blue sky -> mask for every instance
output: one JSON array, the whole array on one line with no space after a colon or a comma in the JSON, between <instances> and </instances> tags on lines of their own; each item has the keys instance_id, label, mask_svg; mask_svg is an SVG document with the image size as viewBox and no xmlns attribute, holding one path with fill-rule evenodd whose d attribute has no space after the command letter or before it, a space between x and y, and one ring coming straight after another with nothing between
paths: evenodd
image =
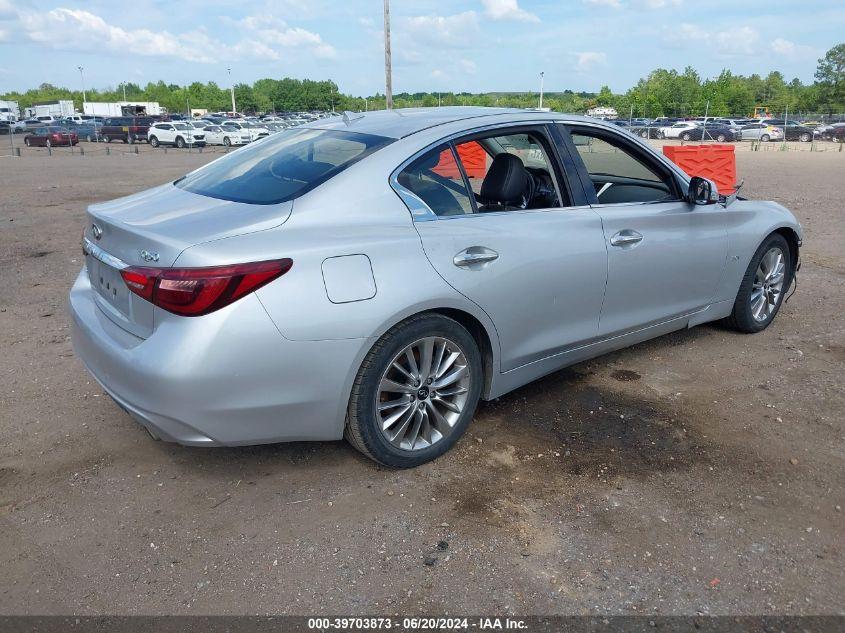
<instances>
[{"instance_id":1,"label":"blue sky","mask_svg":"<svg viewBox=\"0 0 845 633\"><path fill-rule=\"evenodd\" d=\"M830 47L845 40L845 0L809 0L801 2L744 0L460 0L449 2L394 0L391 5L394 59L394 91L537 91L539 71L545 71L545 90L597 90L604 84L622 92L653 68L694 66L703 76L715 76L723 67L742 74L780 70L786 77L812 81L817 59ZM382 0L263 0L134 0L130 3L111 0L0 0L0 92L27 88L45 82L79 88L78 66L84 66L87 86L115 86L124 80L142 84L160 79L177 84L213 80L228 86L227 66L236 82L250 82L262 77L292 77L335 80L343 92L359 95L383 90Z\"/></svg>"}]
</instances>

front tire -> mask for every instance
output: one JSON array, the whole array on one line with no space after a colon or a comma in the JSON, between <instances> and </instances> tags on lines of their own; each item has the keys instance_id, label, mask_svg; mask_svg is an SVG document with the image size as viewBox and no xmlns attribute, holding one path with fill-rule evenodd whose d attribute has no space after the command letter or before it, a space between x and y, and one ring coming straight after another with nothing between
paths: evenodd
<instances>
[{"instance_id":1,"label":"front tire","mask_svg":"<svg viewBox=\"0 0 845 633\"><path fill-rule=\"evenodd\" d=\"M345 436L354 447L372 459L387 466L398 468L414 467L437 458L451 448L465 431L473 416L480 396L483 379L481 357L477 344L470 333L458 322L438 314L422 314L410 318L393 327L379 339L364 359L353 386L348 407Z\"/></svg>"},{"instance_id":2,"label":"front tire","mask_svg":"<svg viewBox=\"0 0 845 633\"><path fill-rule=\"evenodd\" d=\"M724 143L726 139L726 136L723 134L719 134L716 139L718 143Z\"/></svg>"},{"instance_id":3,"label":"front tire","mask_svg":"<svg viewBox=\"0 0 845 633\"><path fill-rule=\"evenodd\" d=\"M793 273L792 255L786 239L777 232L767 237L754 254L743 278L737 295L732 313L725 321L730 328L745 333L754 333L762 331L771 324L778 312L786 292L791 284Z\"/></svg>"},{"instance_id":4,"label":"front tire","mask_svg":"<svg viewBox=\"0 0 845 633\"><path fill-rule=\"evenodd\" d=\"M691 139L691 137L689 133L685 133L681 135L681 139L685 141L690 141Z\"/></svg>"},{"instance_id":5,"label":"front tire","mask_svg":"<svg viewBox=\"0 0 845 633\"><path fill-rule=\"evenodd\" d=\"M230 138L227 136L223 138L223 145L226 147L230 147L232 143L231 142Z\"/></svg>"},{"instance_id":6,"label":"front tire","mask_svg":"<svg viewBox=\"0 0 845 633\"><path fill-rule=\"evenodd\" d=\"M809 133L802 133L799 138L799 141L802 142L807 143L805 142L810 142L812 137Z\"/></svg>"},{"instance_id":7,"label":"front tire","mask_svg":"<svg viewBox=\"0 0 845 633\"><path fill-rule=\"evenodd\" d=\"M767 134L765 134L760 137L760 141L765 142L769 142L770 140L770 136Z\"/></svg>"},{"instance_id":8,"label":"front tire","mask_svg":"<svg viewBox=\"0 0 845 633\"><path fill-rule=\"evenodd\" d=\"M149 144L154 148L160 147L159 146L159 141L156 136L153 136L149 137Z\"/></svg>"},{"instance_id":9,"label":"front tire","mask_svg":"<svg viewBox=\"0 0 845 633\"><path fill-rule=\"evenodd\" d=\"M183 149L186 145L186 144L184 140L181 136L175 139L175 146L180 149Z\"/></svg>"}]
</instances>

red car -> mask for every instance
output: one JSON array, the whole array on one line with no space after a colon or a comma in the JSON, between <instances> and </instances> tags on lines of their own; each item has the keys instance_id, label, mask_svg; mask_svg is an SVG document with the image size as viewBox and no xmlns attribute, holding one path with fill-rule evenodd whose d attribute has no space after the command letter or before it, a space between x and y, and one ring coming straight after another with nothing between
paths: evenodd
<instances>
[{"instance_id":1,"label":"red car","mask_svg":"<svg viewBox=\"0 0 845 633\"><path fill-rule=\"evenodd\" d=\"M56 127L50 126L46 127L36 128L33 132L24 137L24 143L28 146L40 146L44 147L77 145L78 141L77 134L61 127Z\"/></svg>"}]
</instances>

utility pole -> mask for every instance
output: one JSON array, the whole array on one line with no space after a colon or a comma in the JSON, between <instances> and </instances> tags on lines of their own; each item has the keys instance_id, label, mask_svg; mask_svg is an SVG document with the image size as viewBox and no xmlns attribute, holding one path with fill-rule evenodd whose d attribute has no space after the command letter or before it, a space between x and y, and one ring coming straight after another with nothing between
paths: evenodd
<instances>
[{"instance_id":1,"label":"utility pole","mask_svg":"<svg viewBox=\"0 0 845 633\"><path fill-rule=\"evenodd\" d=\"M543 106L544 82L544 72L540 71L540 80L539 103L539 107L538 109L542 110Z\"/></svg>"},{"instance_id":2,"label":"utility pole","mask_svg":"<svg viewBox=\"0 0 845 633\"><path fill-rule=\"evenodd\" d=\"M237 113L236 106L234 89L234 85L231 79L231 67L227 68L230 81L231 100L232 110L233 115Z\"/></svg>"},{"instance_id":3,"label":"utility pole","mask_svg":"<svg viewBox=\"0 0 845 633\"><path fill-rule=\"evenodd\" d=\"M86 96L83 68L82 66L78 66L78 69L80 73L82 86L83 100L82 109L83 115L84 113L84 104L87 99Z\"/></svg>"},{"instance_id":4,"label":"utility pole","mask_svg":"<svg viewBox=\"0 0 845 633\"><path fill-rule=\"evenodd\" d=\"M390 15L389 0L384 0L384 46L385 54L386 108L389 110L393 108L392 83L391 54L390 31Z\"/></svg>"},{"instance_id":5,"label":"utility pole","mask_svg":"<svg viewBox=\"0 0 845 633\"><path fill-rule=\"evenodd\" d=\"M126 86L125 82L123 82L121 83L123 94L123 101L125 102L127 101L126 96Z\"/></svg>"}]
</instances>

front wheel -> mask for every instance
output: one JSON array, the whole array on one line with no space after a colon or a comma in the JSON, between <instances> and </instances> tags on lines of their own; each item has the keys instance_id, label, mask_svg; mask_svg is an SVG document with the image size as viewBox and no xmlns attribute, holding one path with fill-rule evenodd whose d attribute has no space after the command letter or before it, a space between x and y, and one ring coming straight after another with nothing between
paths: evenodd
<instances>
[{"instance_id":1,"label":"front wheel","mask_svg":"<svg viewBox=\"0 0 845 633\"><path fill-rule=\"evenodd\" d=\"M799 137L799 141L802 142L807 143L805 142L810 142L812 136L808 133L802 133Z\"/></svg>"},{"instance_id":2,"label":"front wheel","mask_svg":"<svg viewBox=\"0 0 845 633\"><path fill-rule=\"evenodd\" d=\"M156 136L153 136L149 137L149 144L154 148L160 147L159 146L159 141Z\"/></svg>"},{"instance_id":3,"label":"front wheel","mask_svg":"<svg viewBox=\"0 0 845 633\"><path fill-rule=\"evenodd\" d=\"M230 147L232 143L231 142L230 138L228 136L223 138L223 145L227 147Z\"/></svg>"},{"instance_id":4,"label":"front wheel","mask_svg":"<svg viewBox=\"0 0 845 633\"><path fill-rule=\"evenodd\" d=\"M770 140L770 136L767 134L765 134L760 137L760 141L765 142L769 142Z\"/></svg>"},{"instance_id":5,"label":"front wheel","mask_svg":"<svg viewBox=\"0 0 845 633\"><path fill-rule=\"evenodd\" d=\"M720 143L724 143L726 139L726 136L723 134L718 134L716 140Z\"/></svg>"},{"instance_id":6,"label":"front wheel","mask_svg":"<svg viewBox=\"0 0 845 633\"><path fill-rule=\"evenodd\" d=\"M685 133L681 135L682 140L687 141L691 140L691 137L689 133Z\"/></svg>"},{"instance_id":7,"label":"front wheel","mask_svg":"<svg viewBox=\"0 0 845 633\"><path fill-rule=\"evenodd\" d=\"M793 270L789 245L782 235L776 233L771 235L762 243L753 256L740 285L731 316L726 319L726 324L733 329L746 333L755 333L763 330L773 321L783 301L783 296L791 283Z\"/></svg>"},{"instance_id":8,"label":"front wheel","mask_svg":"<svg viewBox=\"0 0 845 633\"><path fill-rule=\"evenodd\" d=\"M186 145L185 140L180 136L175 139L175 145L176 147L181 149L185 147Z\"/></svg>"},{"instance_id":9,"label":"front wheel","mask_svg":"<svg viewBox=\"0 0 845 633\"><path fill-rule=\"evenodd\" d=\"M29 138L25 138L24 140L24 144L28 147L32 146L31 145L31 142Z\"/></svg>"},{"instance_id":10,"label":"front wheel","mask_svg":"<svg viewBox=\"0 0 845 633\"><path fill-rule=\"evenodd\" d=\"M104 135L103 138L103 140L107 143L111 143L112 138L108 135Z\"/></svg>"},{"instance_id":11,"label":"front wheel","mask_svg":"<svg viewBox=\"0 0 845 633\"><path fill-rule=\"evenodd\" d=\"M473 416L481 393L482 381L481 356L475 340L463 326L453 320L438 314L424 314L410 318L395 326L382 336L366 356L354 382L348 408L345 436L355 448L374 460L390 467L403 468L414 467L437 458L451 448L465 431Z\"/></svg>"}]
</instances>

